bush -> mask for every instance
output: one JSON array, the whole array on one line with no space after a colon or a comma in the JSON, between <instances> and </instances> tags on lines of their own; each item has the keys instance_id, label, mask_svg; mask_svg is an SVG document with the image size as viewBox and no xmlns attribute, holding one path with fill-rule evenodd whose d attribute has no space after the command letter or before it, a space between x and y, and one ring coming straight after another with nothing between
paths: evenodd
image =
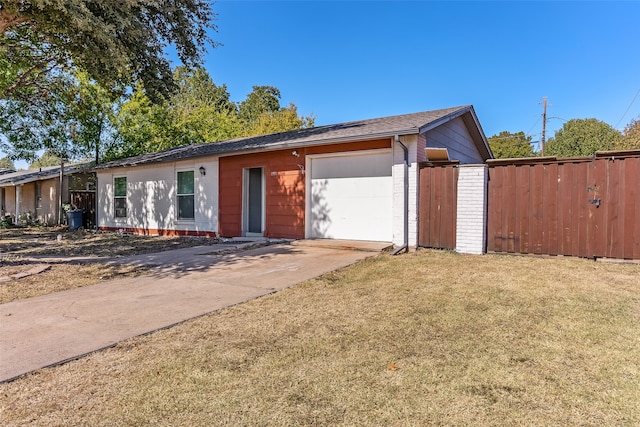
<instances>
[{"instance_id":1,"label":"bush","mask_svg":"<svg viewBox=\"0 0 640 427\"><path fill-rule=\"evenodd\" d=\"M11 216L10 215L6 215L4 218L0 218L0 229L4 229L11 228L13 225L13 220Z\"/></svg>"}]
</instances>

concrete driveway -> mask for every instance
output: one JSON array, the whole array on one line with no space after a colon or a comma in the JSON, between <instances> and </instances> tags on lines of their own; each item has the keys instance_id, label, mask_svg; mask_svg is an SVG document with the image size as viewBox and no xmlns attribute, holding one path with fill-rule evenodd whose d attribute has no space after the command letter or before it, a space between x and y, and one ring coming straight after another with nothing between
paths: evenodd
<instances>
[{"instance_id":1,"label":"concrete driveway","mask_svg":"<svg viewBox=\"0 0 640 427\"><path fill-rule=\"evenodd\" d=\"M122 259L114 262L155 267L149 276L112 281L0 305L0 382L9 381L34 370L76 359L89 353L112 346L126 339L163 328L233 305L263 296L331 271L338 269L375 254L386 248L389 244L358 242L320 241L301 241L267 246L229 254L229 247L198 247Z\"/></svg>"}]
</instances>

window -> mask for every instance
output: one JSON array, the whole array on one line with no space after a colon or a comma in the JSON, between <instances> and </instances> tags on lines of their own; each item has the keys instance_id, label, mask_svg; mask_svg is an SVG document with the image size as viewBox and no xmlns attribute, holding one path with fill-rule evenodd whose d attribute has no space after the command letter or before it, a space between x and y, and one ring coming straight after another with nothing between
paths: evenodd
<instances>
[{"instance_id":1,"label":"window","mask_svg":"<svg viewBox=\"0 0 640 427\"><path fill-rule=\"evenodd\" d=\"M195 219L194 210L194 171L184 171L182 172L178 172L177 176L178 186L177 191L178 213L178 219Z\"/></svg>"},{"instance_id":2,"label":"window","mask_svg":"<svg viewBox=\"0 0 640 427\"><path fill-rule=\"evenodd\" d=\"M115 177L114 180L114 210L116 218L125 218L127 215L126 199L127 189L127 184L126 177Z\"/></svg>"},{"instance_id":3,"label":"window","mask_svg":"<svg viewBox=\"0 0 640 427\"><path fill-rule=\"evenodd\" d=\"M36 181L35 184L35 208L37 209L41 209L42 207L42 182L40 181Z\"/></svg>"}]
</instances>

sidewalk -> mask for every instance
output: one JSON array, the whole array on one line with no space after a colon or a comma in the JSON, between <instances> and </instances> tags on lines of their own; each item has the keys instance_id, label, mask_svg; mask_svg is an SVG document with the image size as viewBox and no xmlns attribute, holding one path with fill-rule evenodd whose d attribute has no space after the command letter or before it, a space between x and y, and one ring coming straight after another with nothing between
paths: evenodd
<instances>
[{"instance_id":1,"label":"sidewalk","mask_svg":"<svg viewBox=\"0 0 640 427\"><path fill-rule=\"evenodd\" d=\"M112 262L155 266L151 275L112 281L0 305L0 382L12 380L33 370L66 362L95 351L109 347L129 338L171 326L214 311L272 293L300 282L343 267L375 254L385 248L385 244L372 244L363 250L353 250L333 244L329 247L304 241L271 245L230 254L219 254L229 247L198 247L112 260Z\"/></svg>"}]
</instances>

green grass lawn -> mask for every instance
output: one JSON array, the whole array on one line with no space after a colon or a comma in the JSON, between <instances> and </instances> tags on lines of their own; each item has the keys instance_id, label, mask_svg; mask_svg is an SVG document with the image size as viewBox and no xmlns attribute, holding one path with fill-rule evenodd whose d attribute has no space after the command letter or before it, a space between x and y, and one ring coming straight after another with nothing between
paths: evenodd
<instances>
[{"instance_id":1,"label":"green grass lawn","mask_svg":"<svg viewBox=\"0 0 640 427\"><path fill-rule=\"evenodd\" d=\"M125 343L56 368L44 369L0 387L0 419L4 425L167 425L298 426L549 425L640 425L640 265L598 263L582 259L497 256L464 256L446 252L422 251L396 257L381 255L264 298L227 309Z\"/></svg>"}]
</instances>

